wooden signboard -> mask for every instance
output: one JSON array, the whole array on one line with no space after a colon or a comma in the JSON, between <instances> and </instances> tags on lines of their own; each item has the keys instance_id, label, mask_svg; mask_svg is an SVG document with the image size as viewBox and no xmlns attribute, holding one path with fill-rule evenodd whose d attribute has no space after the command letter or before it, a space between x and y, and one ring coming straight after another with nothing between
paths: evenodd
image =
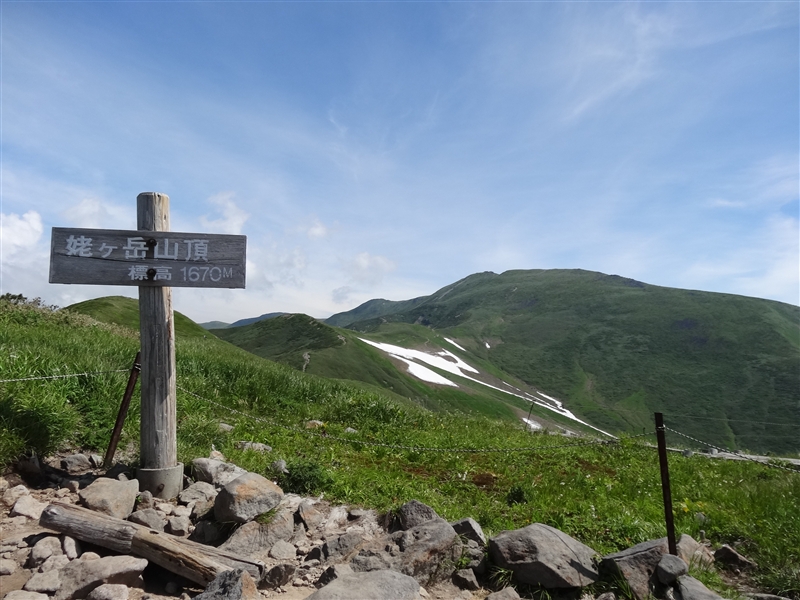
<instances>
[{"instance_id":1,"label":"wooden signboard","mask_svg":"<svg viewBox=\"0 0 800 600\"><path fill-rule=\"evenodd\" d=\"M245 288L246 236L162 231L138 231L62 228L53 228L51 239L50 283L111 285L222 288Z\"/></svg>"}]
</instances>

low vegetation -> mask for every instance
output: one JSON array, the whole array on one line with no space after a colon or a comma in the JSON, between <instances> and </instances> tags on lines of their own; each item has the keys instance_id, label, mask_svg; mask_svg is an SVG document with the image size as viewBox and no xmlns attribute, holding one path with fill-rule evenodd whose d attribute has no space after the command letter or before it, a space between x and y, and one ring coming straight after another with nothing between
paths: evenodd
<instances>
[{"instance_id":1,"label":"low vegetation","mask_svg":"<svg viewBox=\"0 0 800 600\"><path fill-rule=\"evenodd\" d=\"M450 520L472 515L490 534L538 521L561 529L604 554L664 534L657 456L648 436L609 444L526 431L511 422L472 415L428 411L411 404L402 405L375 390L314 376L260 358L211 337L178 335L178 454L184 462L209 453L212 444L231 460L249 470L269 475L272 461L283 458L290 467L285 486L325 495L327 499L389 511L415 497ZM7 466L22 453L46 453L68 446L103 452L139 341L134 330L100 323L85 316L18 300L0 299L0 414L0 463ZM759 563L754 582L764 590L800 598L800 474L749 462L713 460L697 455L687 458L677 453L669 455L677 531L699 537L701 529L715 544L730 543ZM135 395L120 447L136 448L138 437L138 400ZM274 449L266 454L235 448L236 440L264 442ZM87 374L63 379L7 380L76 373ZM322 427L306 430L305 423L312 418L324 422ZM230 433L219 429L220 421L234 426Z\"/></svg>"}]
</instances>

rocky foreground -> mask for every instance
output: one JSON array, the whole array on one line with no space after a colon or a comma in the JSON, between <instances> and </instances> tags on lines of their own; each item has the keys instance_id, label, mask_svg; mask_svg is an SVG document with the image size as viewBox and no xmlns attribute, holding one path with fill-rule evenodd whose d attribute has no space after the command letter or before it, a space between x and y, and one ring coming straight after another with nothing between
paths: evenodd
<instances>
[{"instance_id":1,"label":"rocky foreground","mask_svg":"<svg viewBox=\"0 0 800 600\"><path fill-rule=\"evenodd\" d=\"M99 469L100 457L77 454L41 463L35 458L17 465L31 486L13 472L0 480L0 597L9 600L127 600L177 598L248 600L275 597L316 600L372 600L463 599L512 600L537 588L563 600L616 600L615 588L634 600L712 600L720 597L688 574L688 565L708 566L717 561L734 570L746 570L754 565L726 545L715 552L684 534L678 542L678 556L669 555L666 538L652 540L602 558L591 548L552 527L537 523L487 539L478 523L469 517L450 524L417 500L411 500L389 515L284 493L273 481L216 457L193 460L192 478L177 498L166 502L140 490L131 470L120 464L106 472Z\"/></svg>"}]
</instances>

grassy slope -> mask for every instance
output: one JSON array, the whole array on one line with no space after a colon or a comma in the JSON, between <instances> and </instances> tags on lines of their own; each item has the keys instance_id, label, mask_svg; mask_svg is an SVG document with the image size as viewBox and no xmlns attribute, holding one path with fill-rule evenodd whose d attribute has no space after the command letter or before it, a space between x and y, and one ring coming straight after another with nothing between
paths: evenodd
<instances>
[{"instance_id":1,"label":"grassy slope","mask_svg":"<svg viewBox=\"0 0 800 600\"><path fill-rule=\"evenodd\" d=\"M90 316L104 323L111 323L139 331L139 310L137 300L131 298L119 296L111 296L85 301L68 306L65 310ZM176 336L187 337L203 337L210 335L208 331L184 315L179 312L175 311L174 316Z\"/></svg>"},{"instance_id":2,"label":"grassy slope","mask_svg":"<svg viewBox=\"0 0 800 600\"><path fill-rule=\"evenodd\" d=\"M475 517L490 534L538 521L558 527L604 554L663 534L658 463L654 449L632 442L611 446L558 447L570 441L558 436L525 433L521 428L486 418L430 412L412 407L401 407L378 394L346 384L312 376L266 361L208 336L177 339L179 459L185 462L208 452L213 444L241 466L263 474L274 459L285 458L293 472L306 475L300 483L313 492L325 491L328 500L389 510L415 497L451 520L467 516ZM670 456L677 530L697 536L699 527L693 515L700 510L709 518L702 527L715 543L741 543L740 550L758 561L757 580L765 590L800 597L800 475L750 463ZM125 372L65 379L0 383L0 465L28 448L43 452L72 443L102 453L126 380ZM106 326L69 311L52 312L27 306L15 307L0 301L0 371L3 379L126 368L135 353L138 340L128 330ZM531 448L528 452L451 453L408 450L396 446ZM139 404L135 396L122 443L136 444ZM237 439L268 442L274 450L265 455L235 449ZM309 418L324 420L326 437L305 429L302 424ZM347 426L359 430L348 443L338 441ZM235 425L230 434L219 430L220 420ZM367 441L385 442L395 447L366 446Z\"/></svg>"},{"instance_id":3,"label":"grassy slope","mask_svg":"<svg viewBox=\"0 0 800 600\"><path fill-rule=\"evenodd\" d=\"M673 427L716 444L735 449L796 453L800 448L796 429L800 424L800 308L778 302L731 295L658 287L615 276L576 270L511 271L498 275L491 273L476 274L424 298L410 310L348 325L353 329L379 335L391 322L421 323L455 339L469 351L530 384L567 401L568 406L594 424L616 431L637 431L657 410L666 413Z\"/></svg>"}]
</instances>

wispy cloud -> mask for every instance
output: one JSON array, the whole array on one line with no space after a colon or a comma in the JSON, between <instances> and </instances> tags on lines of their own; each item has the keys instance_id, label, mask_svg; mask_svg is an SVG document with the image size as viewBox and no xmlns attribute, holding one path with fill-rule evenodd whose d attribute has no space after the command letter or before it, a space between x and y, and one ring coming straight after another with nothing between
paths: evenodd
<instances>
[{"instance_id":1,"label":"wispy cloud","mask_svg":"<svg viewBox=\"0 0 800 600\"><path fill-rule=\"evenodd\" d=\"M228 234L241 234L243 226L250 216L249 214L237 206L233 199L235 195L234 192L224 192L213 196L208 199L208 203L215 207L219 217L215 219L211 218L207 215L201 216L200 221L202 225L210 231Z\"/></svg>"}]
</instances>

